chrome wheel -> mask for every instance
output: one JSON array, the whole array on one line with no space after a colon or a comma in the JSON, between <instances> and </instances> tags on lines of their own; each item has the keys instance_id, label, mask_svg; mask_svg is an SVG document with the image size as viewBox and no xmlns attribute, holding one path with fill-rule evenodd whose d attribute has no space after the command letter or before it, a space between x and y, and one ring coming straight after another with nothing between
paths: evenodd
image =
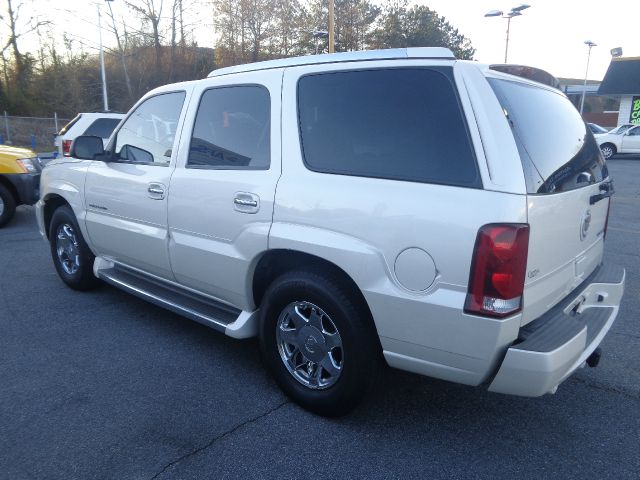
<instances>
[{"instance_id":1,"label":"chrome wheel","mask_svg":"<svg viewBox=\"0 0 640 480\"><path fill-rule=\"evenodd\" d=\"M613 147L609 145L604 145L606 146L601 147L601 150L604 158L607 159L611 158L614 154L615 153Z\"/></svg>"},{"instance_id":2,"label":"chrome wheel","mask_svg":"<svg viewBox=\"0 0 640 480\"><path fill-rule=\"evenodd\" d=\"M80 247L76 235L72 226L63 222L58 228L56 234L56 251L58 260L64 271L70 275L74 275L80 267Z\"/></svg>"},{"instance_id":3,"label":"chrome wheel","mask_svg":"<svg viewBox=\"0 0 640 480\"><path fill-rule=\"evenodd\" d=\"M290 374L301 384L311 389L326 389L335 384L341 375L343 366L343 354L342 339L334 322L322 309L313 304L303 301L295 301L285 307L279 316L276 327L276 339L280 357Z\"/></svg>"},{"instance_id":4,"label":"chrome wheel","mask_svg":"<svg viewBox=\"0 0 640 480\"><path fill-rule=\"evenodd\" d=\"M5 204L3 199L1 195L0 197L0 215L1 217L4 212L5 208Z\"/></svg>"}]
</instances>

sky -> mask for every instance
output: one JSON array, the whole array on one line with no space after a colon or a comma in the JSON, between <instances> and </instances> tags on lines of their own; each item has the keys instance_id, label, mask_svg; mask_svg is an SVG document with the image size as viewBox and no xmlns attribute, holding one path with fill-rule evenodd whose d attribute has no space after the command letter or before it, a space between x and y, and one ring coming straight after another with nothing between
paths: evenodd
<instances>
[{"instance_id":1,"label":"sky","mask_svg":"<svg viewBox=\"0 0 640 480\"><path fill-rule=\"evenodd\" d=\"M621 46L625 57L640 56L640 0L529 0L530 8L524 10L522 16L514 18L511 22L508 62L529 65L544 69L557 77L584 78L586 67L588 47L583 43L589 39L597 44L591 51L588 78L594 80L602 79L611 60L610 49ZM416 0L411 3L425 5L444 17L463 34L470 39L476 50L475 59L484 63L502 63L504 59L505 38L507 19L483 17L490 10L507 11L521 3L502 0ZM33 0L33 9L42 18L53 22L54 34L60 37L64 31L86 44L88 49L96 48L98 40L96 2L81 0ZM198 20L196 38L201 46L212 46L216 35L211 26L212 21L210 9L201 7L201 11L195 13ZM23 40L24 50L36 50L38 39L32 36ZM115 39L104 31L104 45L115 46ZM121 10L123 0L114 0L112 6L117 15Z\"/></svg>"}]
</instances>

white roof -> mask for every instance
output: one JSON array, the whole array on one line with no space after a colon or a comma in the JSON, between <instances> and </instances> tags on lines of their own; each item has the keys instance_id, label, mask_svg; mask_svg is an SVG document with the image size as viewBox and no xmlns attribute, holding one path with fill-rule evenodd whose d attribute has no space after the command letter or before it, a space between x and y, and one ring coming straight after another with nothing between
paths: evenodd
<instances>
[{"instance_id":1,"label":"white roof","mask_svg":"<svg viewBox=\"0 0 640 480\"><path fill-rule=\"evenodd\" d=\"M406 48L362 51L346 52L330 54L314 55L287 58L240 65L217 69L211 72L208 77L220 76L235 73L277 68L305 65L373 60L403 59L410 58L438 58L442 59L455 60L455 56L450 49L439 47L419 47L415 48Z\"/></svg>"}]
</instances>

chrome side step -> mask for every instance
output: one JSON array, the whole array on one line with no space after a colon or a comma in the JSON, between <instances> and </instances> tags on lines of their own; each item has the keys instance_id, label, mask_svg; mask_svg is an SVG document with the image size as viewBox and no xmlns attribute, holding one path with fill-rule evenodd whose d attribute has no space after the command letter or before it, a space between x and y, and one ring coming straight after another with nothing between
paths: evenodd
<instances>
[{"instance_id":1,"label":"chrome side step","mask_svg":"<svg viewBox=\"0 0 640 480\"><path fill-rule=\"evenodd\" d=\"M96 268L95 273L99 278L112 285L145 300L226 334L228 326L238 319L242 311L233 307L150 277L122 266L112 264L111 268Z\"/></svg>"}]
</instances>

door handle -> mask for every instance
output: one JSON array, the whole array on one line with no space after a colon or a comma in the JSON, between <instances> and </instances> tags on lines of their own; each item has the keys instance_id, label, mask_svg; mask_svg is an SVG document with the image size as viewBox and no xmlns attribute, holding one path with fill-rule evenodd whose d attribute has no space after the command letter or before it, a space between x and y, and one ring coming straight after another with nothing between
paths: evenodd
<instances>
[{"instance_id":1,"label":"door handle","mask_svg":"<svg viewBox=\"0 0 640 480\"><path fill-rule=\"evenodd\" d=\"M165 185L158 183L149 183L147 191L149 197L153 199L159 200L164 199L165 195Z\"/></svg>"},{"instance_id":2,"label":"door handle","mask_svg":"<svg viewBox=\"0 0 640 480\"><path fill-rule=\"evenodd\" d=\"M258 195L253 194L248 192L236 192L233 199L234 209L235 210L242 213L248 213L252 214L258 212L260 207L259 199Z\"/></svg>"},{"instance_id":3,"label":"door handle","mask_svg":"<svg viewBox=\"0 0 640 480\"><path fill-rule=\"evenodd\" d=\"M239 198L235 198L233 203L239 206L253 207L257 207L258 206L258 202L254 200L243 199Z\"/></svg>"}]
</instances>

